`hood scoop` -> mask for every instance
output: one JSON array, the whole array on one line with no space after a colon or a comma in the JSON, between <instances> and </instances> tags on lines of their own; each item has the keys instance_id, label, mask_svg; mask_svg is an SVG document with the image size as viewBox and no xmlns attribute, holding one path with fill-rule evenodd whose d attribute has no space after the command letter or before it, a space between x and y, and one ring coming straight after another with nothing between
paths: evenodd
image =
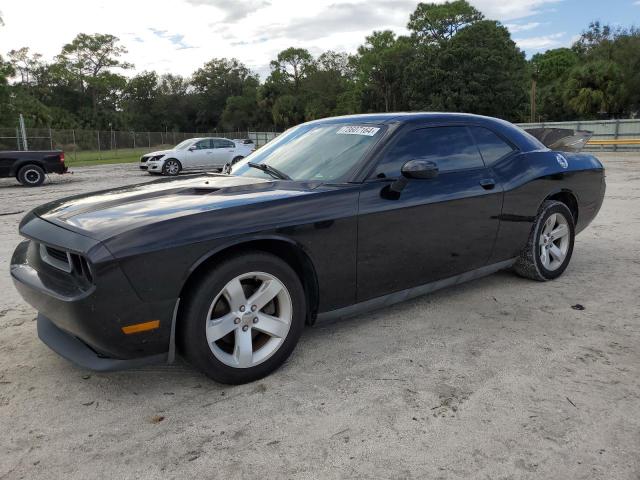
<instances>
[{"instance_id":1,"label":"hood scoop","mask_svg":"<svg viewBox=\"0 0 640 480\"><path fill-rule=\"evenodd\" d=\"M195 188L186 189L180 192L181 194L198 195L205 195L213 193L218 191L222 189L218 187L193 187Z\"/></svg>"}]
</instances>

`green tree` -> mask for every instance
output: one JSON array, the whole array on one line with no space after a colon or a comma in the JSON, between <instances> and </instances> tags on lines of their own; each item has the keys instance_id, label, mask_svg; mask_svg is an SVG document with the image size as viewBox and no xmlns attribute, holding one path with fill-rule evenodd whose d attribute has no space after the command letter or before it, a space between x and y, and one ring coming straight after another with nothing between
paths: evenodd
<instances>
[{"instance_id":1,"label":"green tree","mask_svg":"<svg viewBox=\"0 0 640 480\"><path fill-rule=\"evenodd\" d=\"M95 34L91 35L82 33L76 36L73 41L63 46L61 54L57 56L58 61L70 78L74 81L81 92L87 93L91 99L91 119L98 127L105 127L114 117L113 110L116 106L119 92L127 82L123 76L113 72L114 69L128 69L134 66L121 60L121 56L127 53L127 49L120 45L118 37L108 34Z\"/></svg>"},{"instance_id":2,"label":"green tree","mask_svg":"<svg viewBox=\"0 0 640 480\"><path fill-rule=\"evenodd\" d=\"M406 91L404 87L405 79L405 65L411 62L412 52L411 44L405 36L397 38L393 32L387 30L374 33L366 38L366 43L358 48L357 70L358 82L362 91L363 111L391 111L405 108L406 104L405 97Z\"/></svg>"},{"instance_id":3,"label":"green tree","mask_svg":"<svg viewBox=\"0 0 640 480\"><path fill-rule=\"evenodd\" d=\"M160 77L158 87L158 92L156 100L155 116L161 129L180 131L194 131L199 107L199 101L197 95L190 91L191 86L188 80L179 75L169 74L165 74Z\"/></svg>"},{"instance_id":4,"label":"green tree","mask_svg":"<svg viewBox=\"0 0 640 480\"><path fill-rule=\"evenodd\" d=\"M565 92L565 100L568 105L583 118L610 118L620 113L624 108L621 102L626 93L620 69L615 63L601 60L587 62L574 68L569 75Z\"/></svg>"},{"instance_id":5,"label":"green tree","mask_svg":"<svg viewBox=\"0 0 640 480\"><path fill-rule=\"evenodd\" d=\"M277 59L271 62L271 68L285 81L291 82L295 91L299 89L301 81L315 68L315 63L311 54L306 49L291 47L282 51L277 55Z\"/></svg>"},{"instance_id":6,"label":"green tree","mask_svg":"<svg viewBox=\"0 0 640 480\"><path fill-rule=\"evenodd\" d=\"M223 128L229 130L247 130L261 126L265 124L265 119L270 116L258 105L258 94L259 82L257 78L252 77L244 83L242 94L234 96L228 97L226 103L222 116L221 121Z\"/></svg>"},{"instance_id":7,"label":"green tree","mask_svg":"<svg viewBox=\"0 0 640 480\"><path fill-rule=\"evenodd\" d=\"M299 98L293 95L286 94L277 98L272 109L272 114L274 123L277 128L286 129L300 122L304 115L303 106L301 103Z\"/></svg>"},{"instance_id":8,"label":"green tree","mask_svg":"<svg viewBox=\"0 0 640 480\"><path fill-rule=\"evenodd\" d=\"M485 17L465 0L455 0L442 3L419 3L416 9L411 15L408 25L408 29L412 31L414 36L421 42L429 44L443 42L449 40L463 28L481 20Z\"/></svg>"},{"instance_id":9,"label":"green tree","mask_svg":"<svg viewBox=\"0 0 640 480\"><path fill-rule=\"evenodd\" d=\"M463 29L451 39L440 54L438 60L438 69L443 78L433 96L433 104L446 110L476 113L514 120L523 120L527 97L527 68L524 55L511 39L508 30L495 21L480 21Z\"/></svg>"},{"instance_id":10,"label":"green tree","mask_svg":"<svg viewBox=\"0 0 640 480\"><path fill-rule=\"evenodd\" d=\"M613 28L593 21L572 48L580 58L579 63L574 66L566 80L563 95L566 105L583 118L610 118L631 115L638 111L640 105L640 31L634 27L627 29L621 27Z\"/></svg>"},{"instance_id":11,"label":"green tree","mask_svg":"<svg viewBox=\"0 0 640 480\"><path fill-rule=\"evenodd\" d=\"M15 123L14 112L9 109L9 95L10 89L8 83L8 79L14 75L14 71L13 68L9 62L5 62L2 56L0 54L0 125L11 125ZM13 122L11 119L13 116Z\"/></svg>"},{"instance_id":12,"label":"green tree","mask_svg":"<svg viewBox=\"0 0 640 480\"><path fill-rule=\"evenodd\" d=\"M531 75L535 77L537 93L536 110L539 116L544 120L567 120L573 118L575 113L569 105L565 102L564 93L570 72L580 62L580 57L574 50L567 48L558 48L534 55L531 60Z\"/></svg>"},{"instance_id":13,"label":"green tree","mask_svg":"<svg viewBox=\"0 0 640 480\"><path fill-rule=\"evenodd\" d=\"M157 117L158 85L159 80L156 72L143 72L128 80L128 81L122 92L121 106L126 115L126 124L128 128L135 130L153 130L158 129L160 122ZM167 126L163 125L161 130L165 130Z\"/></svg>"},{"instance_id":14,"label":"green tree","mask_svg":"<svg viewBox=\"0 0 640 480\"><path fill-rule=\"evenodd\" d=\"M222 127L226 130L248 130L254 127L259 120L256 115L258 111L255 97L241 95L243 96L233 96L228 98L222 116L221 121Z\"/></svg>"},{"instance_id":15,"label":"green tree","mask_svg":"<svg viewBox=\"0 0 640 480\"><path fill-rule=\"evenodd\" d=\"M198 99L197 125L205 129L216 128L220 122L228 98L234 96L241 96L247 84L256 85L258 81L256 76L243 64L236 59L215 58L208 62L194 73L191 82Z\"/></svg>"},{"instance_id":16,"label":"green tree","mask_svg":"<svg viewBox=\"0 0 640 480\"><path fill-rule=\"evenodd\" d=\"M31 54L28 47L21 47L23 48L9 51L8 56L9 60L15 71L20 77L20 82L23 84L28 85L35 81L34 75L37 70L42 67L42 55L38 53Z\"/></svg>"},{"instance_id":17,"label":"green tree","mask_svg":"<svg viewBox=\"0 0 640 480\"><path fill-rule=\"evenodd\" d=\"M623 106L623 114L628 116L640 112L640 29L635 28L631 28L616 38L615 47L616 47L611 56L612 61L618 66L624 88L625 98L620 99L619 103Z\"/></svg>"},{"instance_id":18,"label":"green tree","mask_svg":"<svg viewBox=\"0 0 640 480\"><path fill-rule=\"evenodd\" d=\"M305 97L305 120L312 120L333 115L354 112L345 107L348 92L354 88L354 72L348 55L340 52L328 51L320 55L316 62L316 66L307 76L302 85Z\"/></svg>"},{"instance_id":19,"label":"green tree","mask_svg":"<svg viewBox=\"0 0 640 480\"><path fill-rule=\"evenodd\" d=\"M573 46L574 51L583 55L587 54L595 48L601 48L605 45L609 44L614 41L617 32L608 24L602 24L598 21L593 21L585 31L583 31L580 37Z\"/></svg>"}]
</instances>

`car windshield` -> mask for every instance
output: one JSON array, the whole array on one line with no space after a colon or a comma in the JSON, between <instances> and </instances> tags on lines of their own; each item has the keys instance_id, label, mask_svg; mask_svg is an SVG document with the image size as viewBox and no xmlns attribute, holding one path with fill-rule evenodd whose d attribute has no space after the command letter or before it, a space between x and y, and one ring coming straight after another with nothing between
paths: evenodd
<instances>
[{"instance_id":1,"label":"car windshield","mask_svg":"<svg viewBox=\"0 0 640 480\"><path fill-rule=\"evenodd\" d=\"M266 168L258 169L249 164L266 164L294 180L302 180L331 181L339 179L349 172L363 157L370 147L379 140L385 129L381 126L372 125L318 124L305 124L289 130L232 167L232 175L273 178L274 174Z\"/></svg>"},{"instance_id":2,"label":"car windshield","mask_svg":"<svg viewBox=\"0 0 640 480\"><path fill-rule=\"evenodd\" d=\"M174 147L175 150L180 150L185 149L194 142L195 139L187 139L189 140L185 140Z\"/></svg>"}]
</instances>

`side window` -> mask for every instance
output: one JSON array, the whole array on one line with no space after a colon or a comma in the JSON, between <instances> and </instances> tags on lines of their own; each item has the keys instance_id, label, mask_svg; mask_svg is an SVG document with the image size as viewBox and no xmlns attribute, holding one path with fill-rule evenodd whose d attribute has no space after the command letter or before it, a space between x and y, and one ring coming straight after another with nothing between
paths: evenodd
<instances>
[{"instance_id":1,"label":"side window","mask_svg":"<svg viewBox=\"0 0 640 480\"><path fill-rule=\"evenodd\" d=\"M197 150L201 150L208 149L212 148L210 139L199 140L195 145Z\"/></svg>"},{"instance_id":2,"label":"side window","mask_svg":"<svg viewBox=\"0 0 640 480\"><path fill-rule=\"evenodd\" d=\"M473 126L470 129L487 167L514 151L514 148L489 129Z\"/></svg>"},{"instance_id":3,"label":"side window","mask_svg":"<svg viewBox=\"0 0 640 480\"><path fill-rule=\"evenodd\" d=\"M423 159L435 162L438 166L440 172L482 167L484 166L481 156L466 126L454 126L450 127L433 127L414 130L406 133L400 138L395 143L385 155L373 174L379 178L386 177L395 178L399 176L402 165L412 159Z\"/></svg>"},{"instance_id":4,"label":"side window","mask_svg":"<svg viewBox=\"0 0 640 480\"><path fill-rule=\"evenodd\" d=\"M216 139L218 140L214 140L214 148L235 148L235 144L232 142L228 140L220 139Z\"/></svg>"}]
</instances>

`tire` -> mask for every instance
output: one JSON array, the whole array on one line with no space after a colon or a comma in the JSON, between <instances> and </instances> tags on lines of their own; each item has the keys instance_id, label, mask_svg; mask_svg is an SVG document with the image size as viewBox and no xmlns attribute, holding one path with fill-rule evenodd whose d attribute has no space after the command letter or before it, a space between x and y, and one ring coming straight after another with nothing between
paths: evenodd
<instances>
[{"instance_id":1,"label":"tire","mask_svg":"<svg viewBox=\"0 0 640 480\"><path fill-rule=\"evenodd\" d=\"M177 160L172 158L166 160L163 165L162 170L162 175L173 176L177 176L182 169L182 164Z\"/></svg>"},{"instance_id":2,"label":"tire","mask_svg":"<svg viewBox=\"0 0 640 480\"><path fill-rule=\"evenodd\" d=\"M30 187L34 187L42 185L45 179L45 173L43 169L37 165L33 164L29 164L24 166L20 168L17 175L17 179L23 186Z\"/></svg>"},{"instance_id":3,"label":"tire","mask_svg":"<svg viewBox=\"0 0 640 480\"><path fill-rule=\"evenodd\" d=\"M220 263L202 277L185 299L185 308L181 313L178 332L178 349L189 363L217 382L228 384L242 384L260 379L277 369L289 356L296 345L304 327L306 314L306 303L303 287L295 271L280 258L270 254L256 251L234 256ZM249 301L260 288L267 288L259 297L253 307ZM263 305L264 301L277 290L272 300Z\"/></svg>"},{"instance_id":4,"label":"tire","mask_svg":"<svg viewBox=\"0 0 640 480\"><path fill-rule=\"evenodd\" d=\"M231 162L231 165L233 165L237 163L245 157L242 156L238 156L234 158L233 158Z\"/></svg>"},{"instance_id":5,"label":"tire","mask_svg":"<svg viewBox=\"0 0 640 480\"><path fill-rule=\"evenodd\" d=\"M538 212L527 243L514 265L514 270L518 275L535 280L542 281L552 280L560 276L568 266L572 255L575 239L575 228L573 216L570 210L564 203L556 201L545 201ZM557 232L554 236L553 232Z\"/></svg>"}]
</instances>

